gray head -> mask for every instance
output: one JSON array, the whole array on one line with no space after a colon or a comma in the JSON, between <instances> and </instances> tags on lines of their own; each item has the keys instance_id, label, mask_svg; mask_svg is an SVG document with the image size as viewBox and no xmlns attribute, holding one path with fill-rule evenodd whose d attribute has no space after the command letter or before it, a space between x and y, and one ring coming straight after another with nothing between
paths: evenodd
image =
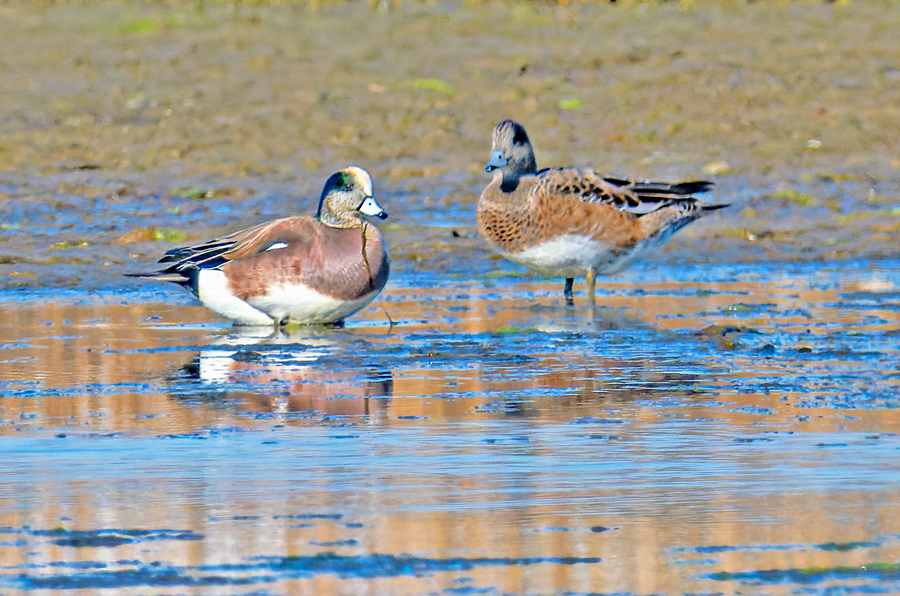
<instances>
[{"instance_id":1,"label":"gray head","mask_svg":"<svg viewBox=\"0 0 900 596\"><path fill-rule=\"evenodd\" d=\"M322 223L334 227L356 227L360 225L362 215L367 215L385 219L389 216L378 204L374 198L372 181L370 175L364 170L358 167L351 166L330 176L324 186L320 200L317 217Z\"/></svg>"},{"instance_id":2,"label":"gray head","mask_svg":"<svg viewBox=\"0 0 900 596\"><path fill-rule=\"evenodd\" d=\"M496 169L500 169L503 176L504 186L517 186L519 177L537 173L537 167L532 147L525 129L519 124L511 120L504 120L494 128L492 138L491 158L486 167L486 171L490 172Z\"/></svg>"}]
</instances>

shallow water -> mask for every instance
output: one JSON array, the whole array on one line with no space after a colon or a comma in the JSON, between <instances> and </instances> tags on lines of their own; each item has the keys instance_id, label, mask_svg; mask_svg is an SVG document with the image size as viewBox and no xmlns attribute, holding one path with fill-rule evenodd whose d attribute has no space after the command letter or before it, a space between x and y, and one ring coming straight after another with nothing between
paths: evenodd
<instances>
[{"instance_id":1,"label":"shallow water","mask_svg":"<svg viewBox=\"0 0 900 596\"><path fill-rule=\"evenodd\" d=\"M519 276L451 282L436 276L394 279L380 299L341 330L264 334L231 329L194 304L181 289L149 285L121 293L4 291L0 361L0 506L0 589L11 594L79 589L117 593L335 594L890 593L900 589L900 556L898 371L900 295L896 260L853 263L640 267L598 287L599 308L562 307L560 285Z\"/></svg>"}]
</instances>

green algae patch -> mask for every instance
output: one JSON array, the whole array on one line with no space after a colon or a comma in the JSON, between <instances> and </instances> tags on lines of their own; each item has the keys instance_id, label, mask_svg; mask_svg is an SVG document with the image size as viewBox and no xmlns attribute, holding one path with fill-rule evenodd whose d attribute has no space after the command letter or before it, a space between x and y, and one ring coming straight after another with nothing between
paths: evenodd
<instances>
[{"instance_id":1,"label":"green algae patch","mask_svg":"<svg viewBox=\"0 0 900 596\"><path fill-rule=\"evenodd\" d=\"M145 35L154 33L162 29L162 25L158 19L146 17L148 18L141 18L131 19L122 23L117 27L120 33L132 35Z\"/></svg>"},{"instance_id":2,"label":"green algae patch","mask_svg":"<svg viewBox=\"0 0 900 596\"><path fill-rule=\"evenodd\" d=\"M559 108L565 110L577 109L583 106L583 101L574 97L569 99L563 99L559 101Z\"/></svg>"},{"instance_id":3,"label":"green algae patch","mask_svg":"<svg viewBox=\"0 0 900 596\"><path fill-rule=\"evenodd\" d=\"M502 336L521 335L535 333L540 330L536 327L522 327L514 325L507 325L497 329L492 334L496 336Z\"/></svg>"},{"instance_id":4,"label":"green algae patch","mask_svg":"<svg viewBox=\"0 0 900 596\"><path fill-rule=\"evenodd\" d=\"M70 241L66 240L64 241L60 241L55 243L50 246L50 250L67 250L75 248L82 248L87 246L90 244L86 241Z\"/></svg>"},{"instance_id":5,"label":"green algae patch","mask_svg":"<svg viewBox=\"0 0 900 596\"><path fill-rule=\"evenodd\" d=\"M171 190L172 195L184 198L193 199L212 199L232 196L237 194L237 190L228 188L212 189L196 186L189 186L187 187L178 187Z\"/></svg>"},{"instance_id":6,"label":"green algae patch","mask_svg":"<svg viewBox=\"0 0 900 596\"><path fill-rule=\"evenodd\" d=\"M751 308L748 305L739 303L739 304L726 305L723 309L724 312L750 312Z\"/></svg>"},{"instance_id":7,"label":"green algae patch","mask_svg":"<svg viewBox=\"0 0 900 596\"><path fill-rule=\"evenodd\" d=\"M452 93L454 88L450 83L438 78L419 78L421 79L416 79L401 81L400 86L420 90L428 90L448 94Z\"/></svg>"},{"instance_id":8,"label":"green algae patch","mask_svg":"<svg viewBox=\"0 0 900 596\"><path fill-rule=\"evenodd\" d=\"M184 231L172 228L154 228L153 236L153 240L160 242L183 242L188 238L188 234Z\"/></svg>"},{"instance_id":9,"label":"green algae patch","mask_svg":"<svg viewBox=\"0 0 900 596\"><path fill-rule=\"evenodd\" d=\"M839 223L844 224L853 223L860 220L874 218L896 217L900 216L900 207L893 207L895 208L875 211L862 211L836 217L835 220Z\"/></svg>"},{"instance_id":10,"label":"green algae patch","mask_svg":"<svg viewBox=\"0 0 900 596\"><path fill-rule=\"evenodd\" d=\"M815 205L817 201L816 197L798 190L797 189L787 188L775 192L768 196L771 198L782 199L788 202L802 207Z\"/></svg>"},{"instance_id":11,"label":"green algae patch","mask_svg":"<svg viewBox=\"0 0 900 596\"><path fill-rule=\"evenodd\" d=\"M125 233L115 240L113 244L125 244L135 242L161 242L174 243L187 241L188 233L179 229L162 227L148 227L135 229Z\"/></svg>"},{"instance_id":12,"label":"green algae patch","mask_svg":"<svg viewBox=\"0 0 900 596\"><path fill-rule=\"evenodd\" d=\"M182 24L182 16L176 13L172 13L164 16L150 16L127 18L109 24L119 33L124 35L141 36L146 36L161 32L167 29L179 28Z\"/></svg>"},{"instance_id":13,"label":"green algae patch","mask_svg":"<svg viewBox=\"0 0 900 596\"><path fill-rule=\"evenodd\" d=\"M478 277L482 279L496 279L520 277L522 272L506 269L496 269L494 270L488 271ZM498 259L503 257L496 256ZM492 259L495 255L491 255Z\"/></svg>"},{"instance_id":14,"label":"green algae patch","mask_svg":"<svg viewBox=\"0 0 900 596\"><path fill-rule=\"evenodd\" d=\"M779 569L742 572L719 572L707 575L709 578L718 581L758 582L771 584L796 583L804 584L817 583L828 580L854 580L883 581L900 579L900 563L876 562L857 566L813 567L790 569Z\"/></svg>"},{"instance_id":15,"label":"green algae patch","mask_svg":"<svg viewBox=\"0 0 900 596\"><path fill-rule=\"evenodd\" d=\"M861 548L868 548L880 546L879 543L868 541L852 541L842 543L832 542L816 545L817 549L828 551L844 552Z\"/></svg>"}]
</instances>

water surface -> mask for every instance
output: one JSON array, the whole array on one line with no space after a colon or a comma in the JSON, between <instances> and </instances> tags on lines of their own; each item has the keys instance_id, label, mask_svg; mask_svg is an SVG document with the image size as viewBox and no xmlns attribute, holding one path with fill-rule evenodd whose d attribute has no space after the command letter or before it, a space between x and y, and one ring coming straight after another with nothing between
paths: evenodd
<instances>
[{"instance_id":1,"label":"water surface","mask_svg":"<svg viewBox=\"0 0 900 596\"><path fill-rule=\"evenodd\" d=\"M450 282L436 277L392 281L382 297L340 331L239 332L193 304L180 289L146 286L123 294L71 292L46 303L39 294L5 291L0 399L2 589L10 593L80 589L135 593L393 594L820 593L897 590L898 537L898 362L899 262L881 261L808 265L641 267L598 286L599 308L562 307L560 284L519 277Z\"/></svg>"}]
</instances>

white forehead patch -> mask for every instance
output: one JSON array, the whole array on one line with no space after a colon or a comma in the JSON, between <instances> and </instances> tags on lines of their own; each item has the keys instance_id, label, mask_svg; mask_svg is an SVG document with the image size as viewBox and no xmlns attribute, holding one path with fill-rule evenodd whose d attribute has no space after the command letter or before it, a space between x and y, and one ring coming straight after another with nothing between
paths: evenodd
<instances>
[{"instance_id":1,"label":"white forehead patch","mask_svg":"<svg viewBox=\"0 0 900 596\"><path fill-rule=\"evenodd\" d=\"M373 184L370 175L363 169L355 166L351 166L346 169L352 173L359 183L363 191L366 196L373 196Z\"/></svg>"}]
</instances>

